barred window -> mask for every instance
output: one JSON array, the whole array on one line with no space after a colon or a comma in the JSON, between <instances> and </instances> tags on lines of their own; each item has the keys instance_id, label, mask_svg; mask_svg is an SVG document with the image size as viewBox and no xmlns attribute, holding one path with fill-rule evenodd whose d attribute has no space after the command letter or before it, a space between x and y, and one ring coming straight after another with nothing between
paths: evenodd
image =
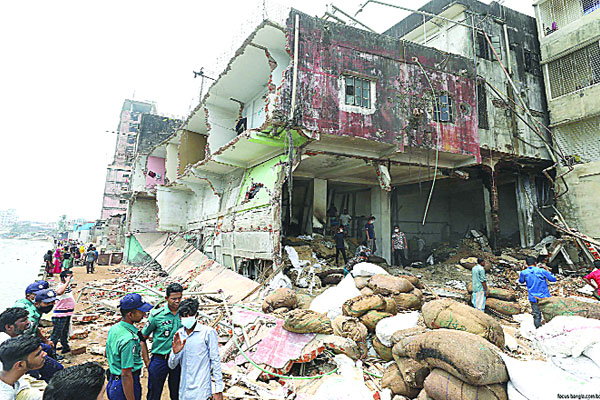
<instances>
[{"instance_id":1,"label":"barred window","mask_svg":"<svg viewBox=\"0 0 600 400\"><path fill-rule=\"evenodd\" d=\"M597 42L578 50L548 64L549 77L551 93L551 98L556 98L596 84L600 83L600 47Z\"/></svg>"},{"instance_id":2,"label":"barred window","mask_svg":"<svg viewBox=\"0 0 600 400\"><path fill-rule=\"evenodd\" d=\"M488 111L487 102L487 97L486 86L484 81L477 81L478 106L478 127L482 129L489 129Z\"/></svg>"},{"instance_id":3,"label":"barred window","mask_svg":"<svg viewBox=\"0 0 600 400\"><path fill-rule=\"evenodd\" d=\"M558 144L566 155L575 157L583 162L590 162L600 160L600 143L598 131L600 132L600 117L593 117L587 119L563 125L558 126L553 129L554 135Z\"/></svg>"},{"instance_id":4,"label":"barred window","mask_svg":"<svg viewBox=\"0 0 600 400\"><path fill-rule=\"evenodd\" d=\"M357 106L365 108L371 108L371 98L370 87L371 81L366 79L359 78L352 76L345 76L345 104Z\"/></svg>"},{"instance_id":5,"label":"barred window","mask_svg":"<svg viewBox=\"0 0 600 400\"><path fill-rule=\"evenodd\" d=\"M434 120L440 122L454 122L454 117L453 102L452 97L447 94L443 94L438 97L437 101L434 105Z\"/></svg>"},{"instance_id":6,"label":"barred window","mask_svg":"<svg viewBox=\"0 0 600 400\"><path fill-rule=\"evenodd\" d=\"M543 33L547 36L560 29L561 29L580 18L597 10L600 9L600 0L549 0L539 5Z\"/></svg>"}]
</instances>

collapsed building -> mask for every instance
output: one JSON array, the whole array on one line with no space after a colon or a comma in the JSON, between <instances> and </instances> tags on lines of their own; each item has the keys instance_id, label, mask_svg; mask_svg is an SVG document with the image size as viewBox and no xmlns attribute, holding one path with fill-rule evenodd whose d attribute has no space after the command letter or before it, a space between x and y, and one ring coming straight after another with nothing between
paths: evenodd
<instances>
[{"instance_id":1,"label":"collapsed building","mask_svg":"<svg viewBox=\"0 0 600 400\"><path fill-rule=\"evenodd\" d=\"M156 215L143 215L147 221L157 221L157 231L185 233L202 251L222 265L255 277L281 261L282 236L327 232L327 210L334 204L339 211L347 209L352 218L350 235L364 241L364 225L371 214L376 217L377 254L390 261L392 225L400 224L413 248L418 237L429 247L460 240L472 229L488 235L494 248L504 244L531 246L544 236L536 209L553 201L550 185L542 171L553 164L547 145L548 137L542 135L500 94L507 90L507 77L473 29L409 17L382 35L313 17L292 9L284 25L268 20L260 24L241 46L199 104L174 134L147 152L145 172L155 174L145 191L149 202L156 195ZM539 47L534 19L500 7L501 16L485 19L494 40L518 83L519 96L524 96L539 124L547 121L542 77L539 72ZM479 2L434 2L438 12L457 20L478 24L477 7L489 7ZM426 30L419 24L425 23L428 37L423 41L416 32ZM521 60L530 53L528 68ZM130 221L140 216L132 209Z\"/></svg>"}]
</instances>

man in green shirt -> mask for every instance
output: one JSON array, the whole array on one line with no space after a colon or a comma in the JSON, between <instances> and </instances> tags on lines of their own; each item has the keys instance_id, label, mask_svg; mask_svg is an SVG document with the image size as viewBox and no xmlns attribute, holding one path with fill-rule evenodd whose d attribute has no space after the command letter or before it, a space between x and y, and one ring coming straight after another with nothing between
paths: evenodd
<instances>
[{"instance_id":1,"label":"man in green shirt","mask_svg":"<svg viewBox=\"0 0 600 400\"><path fill-rule=\"evenodd\" d=\"M473 306L477 309L481 311L485 311L485 303L488 291L486 279L485 274L485 270L483 266L485 260L481 258L478 258L477 263L472 270L472 286L473 290L472 299Z\"/></svg>"},{"instance_id":2,"label":"man in green shirt","mask_svg":"<svg viewBox=\"0 0 600 400\"><path fill-rule=\"evenodd\" d=\"M106 355L109 366L110 376L107 386L107 395L110 400L141 400L141 392L140 375L143 365L141 353L141 334L134 325L142 320L148 311L152 309L151 305L144 302L139 294L126 294L120 301L121 321L110 328L107 338L106 349Z\"/></svg>"},{"instance_id":3,"label":"man in green shirt","mask_svg":"<svg viewBox=\"0 0 600 400\"><path fill-rule=\"evenodd\" d=\"M153 336L152 345L152 356L148 364L148 349L144 341L142 341L142 355L148 369L148 389L147 400L160 400L165 382L168 375L168 381L170 400L178 400L180 378L181 370L180 366L174 369L168 368L168 356L172 346L173 338L176 332L182 326L178 311L184 289L179 283L171 283L166 290L166 297L167 305L161 308L153 310L150 316L147 324L142 331L145 341L151 335Z\"/></svg>"}]
</instances>

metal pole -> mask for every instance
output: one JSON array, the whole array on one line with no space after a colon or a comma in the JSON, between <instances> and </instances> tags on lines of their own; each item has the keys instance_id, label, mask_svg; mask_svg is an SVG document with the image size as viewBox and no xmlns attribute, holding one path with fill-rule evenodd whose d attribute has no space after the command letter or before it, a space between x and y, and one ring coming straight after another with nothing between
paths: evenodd
<instances>
[{"instance_id":1,"label":"metal pole","mask_svg":"<svg viewBox=\"0 0 600 400\"><path fill-rule=\"evenodd\" d=\"M336 11L360 25L370 31L374 33L376 33L376 31L375 31L361 22L355 18L346 13L334 5L332 3L331 6L335 13L335 11Z\"/></svg>"}]
</instances>

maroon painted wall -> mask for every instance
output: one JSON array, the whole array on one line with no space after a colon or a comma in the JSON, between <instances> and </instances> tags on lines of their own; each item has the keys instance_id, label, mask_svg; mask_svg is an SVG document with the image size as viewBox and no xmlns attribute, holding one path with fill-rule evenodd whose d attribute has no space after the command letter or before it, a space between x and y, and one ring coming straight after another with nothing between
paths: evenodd
<instances>
[{"instance_id":1,"label":"maroon painted wall","mask_svg":"<svg viewBox=\"0 0 600 400\"><path fill-rule=\"evenodd\" d=\"M454 123L441 123L440 151L458 154L473 155L480 161L474 74L474 68L472 60L408 42L311 17L298 12L300 18L299 33L297 105L298 123L306 129L324 134L359 137L389 143L399 143L401 148L408 146L435 149L437 135L436 122L431 119L432 91L420 67L412 60L417 57L426 70L436 92L447 92L454 100ZM340 92L344 90L342 76L350 71L376 81L375 112L369 115L340 110ZM288 47L293 53L295 9L288 20ZM284 92L290 98L292 69L289 69Z\"/></svg>"}]
</instances>

